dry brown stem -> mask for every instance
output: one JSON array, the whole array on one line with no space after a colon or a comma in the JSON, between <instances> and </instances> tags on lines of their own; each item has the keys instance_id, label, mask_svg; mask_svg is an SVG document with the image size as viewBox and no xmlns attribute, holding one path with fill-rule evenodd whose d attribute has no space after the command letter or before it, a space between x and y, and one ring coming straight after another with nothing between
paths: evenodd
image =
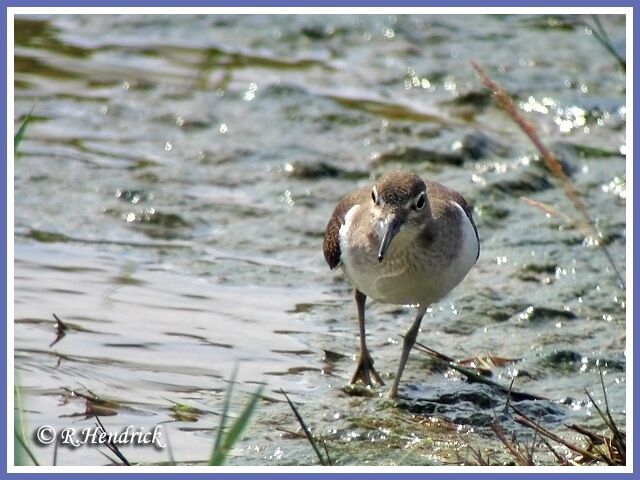
<instances>
[{"instance_id":1,"label":"dry brown stem","mask_svg":"<svg viewBox=\"0 0 640 480\"><path fill-rule=\"evenodd\" d=\"M533 125L525 119L515 106L507 92L496 82L490 78L478 64L472 61L471 63L484 85L493 92L499 105L527 136L540 154L547 168L561 183L564 193L572 203L575 209L582 215L584 228L597 240L597 244L605 255L622 288L625 286L625 281L615 264L613 258L606 246L600 240L601 236L585 205L581 200L573 184L564 171L562 166L555 156L543 143Z\"/></svg>"}]
</instances>

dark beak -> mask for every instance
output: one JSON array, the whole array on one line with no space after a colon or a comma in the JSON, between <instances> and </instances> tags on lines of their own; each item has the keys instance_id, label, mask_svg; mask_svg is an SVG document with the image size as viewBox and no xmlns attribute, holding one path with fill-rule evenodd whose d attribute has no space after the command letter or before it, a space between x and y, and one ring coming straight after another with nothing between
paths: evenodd
<instances>
[{"instance_id":1,"label":"dark beak","mask_svg":"<svg viewBox=\"0 0 640 480\"><path fill-rule=\"evenodd\" d=\"M390 214L384 221L384 229L383 236L378 254L378 259L380 263L383 260L390 244L393 239L398 232L400 227L400 223L394 214Z\"/></svg>"}]
</instances>

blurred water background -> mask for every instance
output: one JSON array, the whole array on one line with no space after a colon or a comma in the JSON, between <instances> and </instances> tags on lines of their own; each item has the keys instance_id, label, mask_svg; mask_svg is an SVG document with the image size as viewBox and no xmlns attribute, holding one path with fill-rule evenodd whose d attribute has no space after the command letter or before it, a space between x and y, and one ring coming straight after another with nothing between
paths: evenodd
<instances>
[{"instance_id":1,"label":"blurred water background","mask_svg":"<svg viewBox=\"0 0 640 480\"><path fill-rule=\"evenodd\" d=\"M265 397L229 463L241 465L306 465L316 461L279 389L289 391L312 430L324 437L337 464L458 464L470 445L493 453L498 461L509 461L488 426L499 417L508 431L526 439L529 434L503 414L505 397L483 385L472 384L415 351L411 355L397 407L380 397L344 391L354 368L358 342L353 294L340 273L330 272L322 257L322 232L340 196L392 169L407 169L461 191L473 205L482 244L480 260L464 282L427 314L418 341L455 358L494 357L494 380L504 384L551 399L547 402L520 402L520 408L569 439L564 423L603 427L583 389L602 399L598 372L602 368L613 415L625 422L625 298L596 242L606 242L618 267L625 273L626 203L625 73L594 37L589 16L527 15L55 15L17 15L15 22L15 125L36 105L15 164L15 363L28 434L44 423L56 428L93 426L96 411L109 430L163 424L176 462L202 463L209 457L231 371L240 365L232 410L237 411L258 384L266 384ZM576 225L577 214L524 136L499 109L470 67L474 59L509 90L518 106L561 160L602 233L602 238L586 237ZM368 303L369 344L379 370L389 379L398 362L401 337L414 317L411 309ZM57 464L108 464L95 447L59 448ZM171 462L168 450L128 447L122 450L132 462L147 464ZM616 51L625 52L625 17L601 16ZM70 327L66 336L55 345L54 312ZM34 448L42 464L52 463L53 446ZM569 216L549 215L520 198L524 196ZM94 394L110 402L91 401Z\"/></svg>"}]
</instances>

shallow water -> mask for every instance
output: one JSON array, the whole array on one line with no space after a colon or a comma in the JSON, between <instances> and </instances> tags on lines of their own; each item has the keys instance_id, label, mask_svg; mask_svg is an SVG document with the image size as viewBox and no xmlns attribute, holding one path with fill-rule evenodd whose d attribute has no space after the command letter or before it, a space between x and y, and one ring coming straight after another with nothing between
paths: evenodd
<instances>
[{"instance_id":1,"label":"shallow water","mask_svg":"<svg viewBox=\"0 0 640 480\"><path fill-rule=\"evenodd\" d=\"M289 391L312 430L323 435L337 464L457 464L468 455L467 446L494 451L496 462L508 461L488 427L498 415L505 429L526 440L529 433L501 414L506 397L485 385L470 384L415 350L410 357L397 407L369 392L343 390L353 371L358 342L354 301L342 274L329 271L320 252L324 227L339 197L391 169L407 169L460 190L474 206L482 247L480 260L462 284L427 313L418 342L457 359L492 356L517 360L493 366L494 379L507 386L515 374L514 388L552 400L519 402L520 407L549 428L571 437L561 426L567 423L603 427L583 389L602 399L598 371L602 367L612 413L622 424L625 419L625 298L603 254L577 225L578 214L524 137L497 107L468 64L473 59L504 85L564 163L622 274L626 272L625 74L580 21L592 19L542 16L219 16L19 16L15 23L15 121L36 107L15 163L15 362L28 434L44 423L56 428L93 426L96 410L109 430L162 424L172 449L124 448L128 460L146 465L167 462L204 463L209 457L230 376L239 366L232 411L237 412L258 383L267 386L252 425L228 461L233 464L313 464L317 461L279 390ZM399 359L401 336L410 324L413 310L369 302L367 313L368 341L379 371L390 380ZM102 464L108 462L96 448L58 449L57 464ZM624 17L601 18L617 49L625 53ZM54 312L70 329L55 345ZM42 464L53 462L53 447L34 449ZM72 391L116 401L107 404L88 401ZM551 217L521 197L552 206ZM186 415L173 402L197 408ZM540 449L539 462L552 462Z\"/></svg>"}]
</instances>

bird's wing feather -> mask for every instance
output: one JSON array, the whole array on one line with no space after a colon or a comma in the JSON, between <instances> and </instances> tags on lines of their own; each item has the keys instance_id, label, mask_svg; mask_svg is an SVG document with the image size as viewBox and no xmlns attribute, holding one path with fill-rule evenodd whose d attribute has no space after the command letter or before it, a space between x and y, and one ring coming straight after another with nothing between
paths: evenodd
<instances>
[{"instance_id":1,"label":"bird's wing feather","mask_svg":"<svg viewBox=\"0 0 640 480\"><path fill-rule=\"evenodd\" d=\"M479 256L480 250L480 244L478 231L472 215L472 208L461 194L439 183L430 181L426 181L428 197L431 198L457 202L461 207L472 224L478 243L478 251L476 257L476 261Z\"/></svg>"},{"instance_id":2,"label":"bird's wing feather","mask_svg":"<svg viewBox=\"0 0 640 480\"><path fill-rule=\"evenodd\" d=\"M333 269L339 266L341 262L340 238L340 228L344 223L347 212L356 204L366 200L367 196L369 195L370 187L364 187L349 194L342 198L335 208L333 213L326 227L323 246L324 257L330 268Z\"/></svg>"}]
</instances>

